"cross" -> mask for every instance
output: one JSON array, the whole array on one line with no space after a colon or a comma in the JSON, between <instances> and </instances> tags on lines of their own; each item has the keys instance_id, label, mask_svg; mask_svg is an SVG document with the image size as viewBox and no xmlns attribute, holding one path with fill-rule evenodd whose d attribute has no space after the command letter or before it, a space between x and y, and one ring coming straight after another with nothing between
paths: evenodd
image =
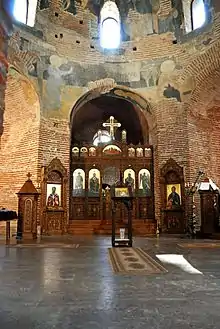
<instances>
[{"instance_id":1,"label":"cross","mask_svg":"<svg viewBox=\"0 0 220 329\"><path fill-rule=\"evenodd\" d=\"M110 128L110 132L109 130L111 138L114 139L114 129L117 128L121 127L121 123L117 122L117 120L115 120L113 116L110 116L109 120L105 123L103 123L103 127L108 127Z\"/></svg>"}]
</instances>

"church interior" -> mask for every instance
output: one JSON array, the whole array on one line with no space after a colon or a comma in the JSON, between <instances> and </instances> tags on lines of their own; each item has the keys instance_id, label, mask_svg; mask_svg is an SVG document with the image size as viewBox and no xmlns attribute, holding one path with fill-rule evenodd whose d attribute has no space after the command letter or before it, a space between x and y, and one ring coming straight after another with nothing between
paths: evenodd
<instances>
[{"instance_id":1,"label":"church interior","mask_svg":"<svg viewBox=\"0 0 220 329\"><path fill-rule=\"evenodd\" d=\"M27 286L25 273L21 273L22 267L28 269L30 265L34 275L28 282L32 285L35 280L41 289L29 288L26 296L22 295L22 303L32 309L32 303L40 303L41 308L33 309L33 319L27 319L27 315L19 306L13 317L21 317L21 326L35 327L38 317L52 328L70 328L73 320L68 314L71 310L77 320L75 329L87 325L91 328L161 328L178 326L184 328L219 328L218 311L207 289L202 309L212 305L212 319L206 318L194 307L200 300L203 286L211 290L214 285L219 293L219 267L217 263L220 232L220 156L218 152L220 136L220 4L218 0L0 0L0 265L3 269L0 279L5 285L0 299L7 295L7 275L17 268L21 287ZM83 297L76 310L68 293L68 282L74 280L73 291ZM1 328L12 328L14 318L10 321L0 316ZM176 317L170 319L162 300L175 310ZM49 301L52 314L55 308L60 309L55 317L47 316ZM63 301L59 304L61 293L67 295L68 308ZM19 293L14 280L9 290ZM189 306L184 306L188 295L193 292L195 296L189 299ZM5 316L10 303L8 299L3 311ZM87 288L90 295L88 300L83 296ZM109 248L114 245L117 239L120 248ZM127 299L127 294L134 295L134 301ZM92 302L100 312L90 309ZM124 305L116 312L117 306L120 301ZM134 276L141 273L138 284ZM160 290L160 285L164 285L164 295ZM71 262L70 268L66 269L65 264ZM147 298L153 303L147 306ZM115 326L111 317L116 318ZM129 314L122 312L126 308Z\"/></svg>"},{"instance_id":2,"label":"church interior","mask_svg":"<svg viewBox=\"0 0 220 329\"><path fill-rule=\"evenodd\" d=\"M178 234L216 235L220 229L219 216L218 188L220 181L218 158L219 123L218 108L219 75L218 36L219 26L217 1L160 0L137 2L115 1L96 2L32 0L27 6L26 1L12 1L2 5L1 64L1 165L0 169L1 207L18 211L18 194L27 179L28 172L38 195L35 212L35 222L25 209L19 211L25 214L23 233L36 234L38 226L43 234L107 234L112 230L106 214L105 187L120 183L125 185L125 174L130 174L134 198L133 227L135 235ZM76 195L74 188L74 170L82 170L84 196ZM90 195L89 182L92 169L96 169L98 176L98 195ZM60 200L55 207L47 205L52 186L56 188ZM104 150L104 145L114 145L120 148L121 157L117 154L98 154ZM148 191L144 194L141 179L144 170L147 177ZM205 191L200 188L204 180L212 182L216 187L208 186ZM120 209L119 220L123 220L124 210ZM95 147L95 156L89 153L90 147ZM112 125L108 126L109 118L113 117ZM109 34L109 30L115 29L114 35ZM134 148L134 156L129 153ZM16 222L11 226L16 230Z\"/></svg>"}]
</instances>

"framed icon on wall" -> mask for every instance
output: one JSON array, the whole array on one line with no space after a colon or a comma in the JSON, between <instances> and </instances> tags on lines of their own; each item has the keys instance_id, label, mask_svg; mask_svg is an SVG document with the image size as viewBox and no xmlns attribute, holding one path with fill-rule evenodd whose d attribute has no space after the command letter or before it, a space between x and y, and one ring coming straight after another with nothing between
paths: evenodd
<instances>
[{"instance_id":1,"label":"framed icon on wall","mask_svg":"<svg viewBox=\"0 0 220 329\"><path fill-rule=\"evenodd\" d=\"M139 195L142 196L147 196L151 194L151 178L149 170L144 168L145 169L141 169L138 174L138 183Z\"/></svg>"},{"instance_id":2,"label":"framed icon on wall","mask_svg":"<svg viewBox=\"0 0 220 329\"><path fill-rule=\"evenodd\" d=\"M130 196L129 191L130 190L126 187L116 187L115 190L115 197L121 198L124 197L128 197Z\"/></svg>"},{"instance_id":3,"label":"framed icon on wall","mask_svg":"<svg viewBox=\"0 0 220 329\"><path fill-rule=\"evenodd\" d=\"M79 169L74 170L73 175L73 196L84 196L85 192L85 173L83 169L77 168Z\"/></svg>"},{"instance_id":4,"label":"framed icon on wall","mask_svg":"<svg viewBox=\"0 0 220 329\"><path fill-rule=\"evenodd\" d=\"M177 209L181 207L181 185L179 184L167 184L166 188L167 190L167 209Z\"/></svg>"},{"instance_id":5,"label":"framed icon on wall","mask_svg":"<svg viewBox=\"0 0 220 329\"><path fill-rule=\"evenodd\" d=\"M133 192L135 189L135 173L133 169L126 169L124 172L123 179L124 183L126 186L130 186Z\"/></svg>"},{"instance_id":6,"label":"framed icon on wall","mask_svg":"<svg viewBox=\"0 0 220 329\"><path fill-rule=\"evenodd\" d=\"M99 196L100 186L100 171L97 169L92 169L89 171L88 188L89 196Z\"/></svg>"},{"instance_id":7,"label":"framed icon on wall","mask_svg":"<svg viewBox=\"0 0 220 329\"><path fill-rule=\"evenodd\" d=\"M47 207L58 207L62 206L61 203L61 184L52 183L48 183L47 186Z\"/></svg>"}]
</instances>

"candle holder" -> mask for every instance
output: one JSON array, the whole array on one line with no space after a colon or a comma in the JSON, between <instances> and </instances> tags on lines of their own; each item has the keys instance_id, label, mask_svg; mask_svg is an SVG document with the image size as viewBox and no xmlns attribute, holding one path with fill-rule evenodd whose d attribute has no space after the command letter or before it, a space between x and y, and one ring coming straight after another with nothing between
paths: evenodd
<instances>
[{"instance_id":1,"label":"candle holder","mask_svg":"<svg viewBox=\"0 0 220 329\"><path fill-rule=\"evenodd\" d=\"M202 170L199 170L194 182L191 185L189 182L185 183L185 191L186 195L190 201L190 212L188 220L187 219L186 235L192 237L192 238L196 237L196 228L198 224L198 221L196 217L196 211L195 194L199 187L199 183L204 173Z\"/></svg>"}]
</instances>

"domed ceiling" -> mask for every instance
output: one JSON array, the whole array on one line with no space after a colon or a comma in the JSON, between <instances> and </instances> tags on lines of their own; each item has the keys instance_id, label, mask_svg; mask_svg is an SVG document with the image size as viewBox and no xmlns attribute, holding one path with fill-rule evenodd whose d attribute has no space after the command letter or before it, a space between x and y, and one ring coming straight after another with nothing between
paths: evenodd
<instances>
[{"instance_id":1,"label":"domed ceiling","mask_svg":"<svg viewBox=\"0 0 220 329\"><path fill-rule=\"evenodd\" d=\"M181 25L183 22L183 15L182 0L172 0L171 3L172 8L169 13L165 8L163 13L163 8L160 7L160 0L115 0L119 10L121 19L122 40L125 41L131 40L133 39L130 32L130 23L129 14L131 11L135 12L140 15L146 15L145 20L145 26L141 25L140 37L146 35L156 33L164 33L168 31L176 32L177 36L181 34ZM104 0L61 0L61 10L65 11L73 15L76 15L84 10L86 10L97 17L99 19L100 12L102 7L104 3ZM53 0L49 1L50 0L40 0L40 10L46 9L53 6ZM158 15L158 25L156 30L153 22L153 16L157 14L159 10L162 15ZM55 7L55 0L54 2L54 8L57 8L57 4ZM137 24L138 23L133 21L132 24Z\"/></svg>"},{"instance_id":2,"label":"domed ceiling","mask_svg":"<svg viewBox=\"0 0 220 329\"><path fill-rule=\"evenodd\" d=\"M159 8L159 0L116 0L115 2L117 5L122 16L127 16L128 11L131 9L143 14L148 13L152 13L153 10L158 10ZM88 9L93 13L98 16L102 7L104 3L104 0L62 0L62 5L64 10L66 10L71 13L76 14L77 10L77 5L81 6L86 9Z\"/></svg>"}]
</instances>

